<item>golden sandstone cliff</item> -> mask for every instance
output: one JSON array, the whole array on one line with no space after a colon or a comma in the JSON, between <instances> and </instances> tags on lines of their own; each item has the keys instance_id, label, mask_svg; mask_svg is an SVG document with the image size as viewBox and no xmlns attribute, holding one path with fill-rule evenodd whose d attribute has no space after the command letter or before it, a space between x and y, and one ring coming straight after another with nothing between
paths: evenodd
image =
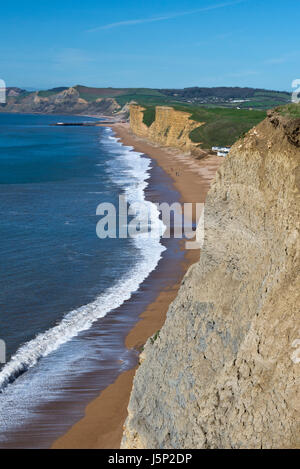
<instances>
[{"instance_id":1,"label":"golden sandstone cliff","mask_svg":"<svg viewBox=\"0 0 300 469\"><path fill-rule=\"evenodd\" d=\"M197 144L193 143L190 138L189 135L192 130L200 126L201 124L190 119L191 114L181 111L177 111L171 107L163 106L156 106L155 121L148 127L143 121L145 108L139 105L131 104L130 107L130 126L134 134L152 141L164 146L177 147L190 152Z\"/></svg>"},{"instance_id":2,"label":"golden sandstone cliff","mask_svg":"<svg viewBox=\"0 0 300 469\"><path fill-rule=\"evenodd\" d=\"M300 395L299 388L300 352L299 206L300 202L300 120L290 121L275 113L269 113L269 117L234 145L229 156L219 170L207 198L205 210L205 240L200 259L186 274L177 297L169 309L166 322L157 339L147 342L135 377L122 444L122 448L291 448L300 447L299 416Z\"/></svg>"}]
</instances>

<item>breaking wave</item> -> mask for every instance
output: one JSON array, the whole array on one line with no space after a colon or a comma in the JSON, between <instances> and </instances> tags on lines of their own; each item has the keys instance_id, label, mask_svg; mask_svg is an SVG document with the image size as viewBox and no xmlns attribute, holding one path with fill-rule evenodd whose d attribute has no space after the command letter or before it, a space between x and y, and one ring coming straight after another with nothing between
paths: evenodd
<instances>
[{"instance_id":1,"label":"breaking wave","mask_svg":"<svg viewBox=\"0 0 300 469\"><path fill-rule=\"evenodd\" d=\"M122 305L138 289L141 284L156 267L165 249L160 240L165 227L159 217L159 212L154 203L145 200L145 189L148 185L147 181L151 167L151 160L140 153L133 151L131 147L123 147L110 129L106 129L104 139L100 142L106 145L109 152L116 155L108 162L108 173L113 181L121 186L128 202L141 202L146 205L151 221L151 237L141 234L136 235L132 240L139 252L139 256L133 268L92 302L66 314L58 325L42 333L38 334L35 338L21 346L10 360L3 368L0 373L0 393L9 384L13 382L22 374L37 364L39 360L55 351L63 344L69 341L81 332L90 328L94 322L103 317L108 313Z\"/></svg>"}]
</instances>

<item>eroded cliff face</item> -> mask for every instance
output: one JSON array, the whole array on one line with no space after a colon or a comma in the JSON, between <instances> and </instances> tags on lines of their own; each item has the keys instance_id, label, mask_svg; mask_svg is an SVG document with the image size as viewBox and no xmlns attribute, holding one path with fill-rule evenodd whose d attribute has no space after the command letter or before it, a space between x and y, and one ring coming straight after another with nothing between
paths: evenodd
<instances>
[{"instance_id":1,"label":"eroded cliff face","mask_svg":"<svg viewBox=\"0 0 300 469\"><path fill-rule=\"evenodd\" d=\"M17 92L9 92L7 105L0 107L0 112L32 113L59 114L80 114L103 115L101 114L113 115L121 110L121 107L114 98L100 98L94 101L89 102L81 98L79 92L74 88L72 87L47 97L40 96L38 92L31 93L21 99Z\"/></svg>"},{"instance_id":2,"label":"eroded cliff face","mask_svg":"<svg viewBox=\"0 0 300 469\"><path fill-rule=\"evenodd\" d=\"M149 128L143 121L144 115L144 108L138 105L132 104L130 107L130 125L133 132L134 133L139 136L150 140L164 146L177 147L187 151L191 151L197 145L190 140L189 135L192 130L203 124L194 121L190 119L191 114L184 112L175 110L171 107L163 106L157 106L156 111L155 120Z\"/></svg>"},{"instance_id":3,"label":"eroded cliff face","mask_svg":"<svg viewBox=\"0 0 300 469\"><path fill-rule=\"evenodd\" d=\"M300 404L299 381L300 357L300 305L299 254L300 156L299 136L300 120L291 122L271 113L268 118L235 144L219 171L207 197L205 212L205 241L199 262L191 267L184 278L178 296L169 309L166 322L154 344L149 340L141 357L141 364L136 374L122 444L123 448L283 448L300 447Z\"/></svg>"}]
</instances>

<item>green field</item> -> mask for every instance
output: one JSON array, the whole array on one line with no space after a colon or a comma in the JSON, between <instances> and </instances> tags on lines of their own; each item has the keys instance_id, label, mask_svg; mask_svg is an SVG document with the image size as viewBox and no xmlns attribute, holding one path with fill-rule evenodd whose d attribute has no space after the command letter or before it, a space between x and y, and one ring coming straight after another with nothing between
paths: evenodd
<instances>
[{"instance_id":1,"label":"green field","mask_svg":"<svg viewBox=\"0 0 300 469\"><path fill-rule=\"evenodd\" d=\"M248 102L243 104L241 107L246 107L245 104L249 107L252 107L256 109L269 109L279 105L283 105L290 102L291 98L289 93L269 91L256 91L252 99Z\"/></svg>"},{"instance_id":2,"label":"green field","mask_svg":"<svg viewBox=\"0 0 300 469\"><path fill-rule=\"evenodd\" d=\"M139 104L154 105L168 105L171 99L156 90L146 89L139 88L141 89L132 89L120 96L116 97L117 102L122 106L129 102L133 101Z\"/></svg>"},{"instance_id":3,"label":"green field","mask_svg":"<svg viewBox=\"0 0 300 469\"><path fill-rule=\"evenodd\" d=\"M199 108L193 110L191 119L201 122L205 122L206 123L202 126L193 130L190 135L191 140L196 143L200 143L202 147L208 149L214 146L230 146L253 127L266 118L266 111L252 110L225 109L223 108L207 109Z\"/></svg>"},{"instance_id":4,"label":"green field","mask_svg":"<svg viewBox=\"0 0 300 469\"><path fill-rule=\"evenodd\" d=\"M122 106L132 101L140 103L141 102L149 104L151 103L156 104L165 104L170 102L170 99L166 96L165 96L157 90L150 89L144 88L126 88L122 89L112 88L91 88L78 85L74 87L79 93L80 97L90 102L94 101L100 98L113 98Z\"/></svg>"}]
</instances>

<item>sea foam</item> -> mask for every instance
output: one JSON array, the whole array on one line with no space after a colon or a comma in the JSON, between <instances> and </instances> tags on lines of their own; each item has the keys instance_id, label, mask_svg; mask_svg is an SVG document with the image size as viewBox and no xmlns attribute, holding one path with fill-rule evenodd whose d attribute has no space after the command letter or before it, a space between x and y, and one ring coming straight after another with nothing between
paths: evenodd
<instances>
[{"instance_id":1,"label":"sea foam","mask_svg":"<svg viewBox=\"0 0 300 469\"><path fill-rule=\"evenodd\" d=\"M140 254L136 263L131 270L124 275L92 302L66 314L58 325L42 333L38 334L35 338L21 346L0 373L0 392L25 372L36 365L40 360L57 350L60 346L75 337L81 332L90 328L94 322L103 317L108 313L122 305L138 289L141 284L156 267L165 249L160 240L165 227L159 217L159 212L154 203L145 200L145 190L148 184L149 174L151 167L151 160L136 152L130 147L126 147L121 144L110 129L105 129L104 137L101 141L110 153L115 155L109 162L108 172L114 183L119 184L122 188L128 203L138 202L146 204L151 218L151 237L141 233L136 235L132 240ZM119 168L122 168L122 175L119 175Z\"/></svg>"}]
</instances>

